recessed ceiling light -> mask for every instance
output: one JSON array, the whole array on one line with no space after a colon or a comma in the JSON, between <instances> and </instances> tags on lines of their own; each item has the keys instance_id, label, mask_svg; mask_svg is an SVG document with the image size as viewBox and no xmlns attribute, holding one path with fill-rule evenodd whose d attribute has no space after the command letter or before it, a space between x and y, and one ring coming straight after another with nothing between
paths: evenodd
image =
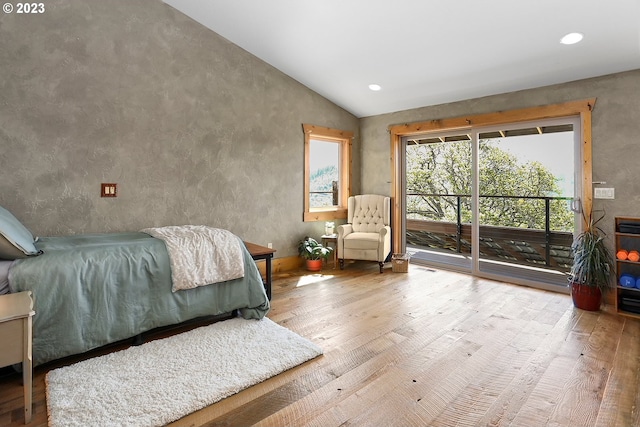
<instances>
[{"instance_id":1,"label":"recessed ceiling light","mask_svg":"<svg viewBox=\"0 0 640 427\"><path fill-rule=\"evenodd\" d=\"M564 36L560 41L562 44L569 45L574 44L580 42L583 38L583 34L573 32L575 33L570 33Z\"/></svg>"},{"instance_id":2,"label":"recessed ceiling light","mask_svg":"<svg viewBox=\"0 0 640 427\"><path fill-rule=\"evenodd\" d=\"M371 84L368 86L370 90L375 91L379 91L381 90L381 86L377 84Z\"/></svg>"}]
</instances>

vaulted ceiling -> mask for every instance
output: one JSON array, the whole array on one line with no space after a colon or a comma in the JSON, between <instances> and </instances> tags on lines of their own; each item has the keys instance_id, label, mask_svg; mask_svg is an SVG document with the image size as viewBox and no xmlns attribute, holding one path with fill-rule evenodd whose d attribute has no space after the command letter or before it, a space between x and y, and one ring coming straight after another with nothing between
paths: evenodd
<instances>
[{"instance_id":1,"label":"vaulted ceiling","mask_svg":"<svg viewBox=\"0 0 640 427\"><path fill-rule=\"evenodd\" d=\"M164 0L170 5L357 116L362 117L566 82L640 68L640 0L315 0ZM583 33L585 39L574 45L560 44L560 38L571 32ZM380 91L369 90L369 84L381 85Z\"/></svg>"}]
</instances>

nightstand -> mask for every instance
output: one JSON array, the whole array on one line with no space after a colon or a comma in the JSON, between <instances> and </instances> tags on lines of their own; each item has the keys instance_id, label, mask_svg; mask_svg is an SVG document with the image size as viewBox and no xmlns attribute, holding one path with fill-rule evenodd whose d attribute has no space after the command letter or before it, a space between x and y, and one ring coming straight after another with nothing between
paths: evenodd
<instances>
[{"instance_id":1,"label":"nightstand","mask_svg":"<svg viewBox=\"0 0 640 427\"><path fill-rule=\"evenodd\" d=\"M322 234L321 239L323 246L327 247L328 246L333 248L333 266L334 270L336 268L337 260L337 234L333 233L335 234L327 235L323 235Z\"/></svg>"},{"instance_id":2,"label":"nightstand","mask_svg":"<svg viewBox=\"0 0 640 427\"><path fill-rule=\"evenodd\" d=\"M35 314L33 310L33 302L30 291L19 292L19 293L0 295L0 347L4 350L0 354L0 367L6 366L22 362L24 396L25 424L31 422L32 410L32 316Z\"/></svg>"},{"instance_id":3,"label":"nightstand","mask_svg":"<svg viewBox=\"0 0 640 427\"><path fill-rule=\"evenodd\" d=\"M266 264L266 277L264 281L265 290L267 295L268 299L271 300L272 290L272 282L271 261L276 250L271 248L266 247L244 241L245 245L250 254L255 261L260 260L265 260Z\"/></svg>"}]
</instances>

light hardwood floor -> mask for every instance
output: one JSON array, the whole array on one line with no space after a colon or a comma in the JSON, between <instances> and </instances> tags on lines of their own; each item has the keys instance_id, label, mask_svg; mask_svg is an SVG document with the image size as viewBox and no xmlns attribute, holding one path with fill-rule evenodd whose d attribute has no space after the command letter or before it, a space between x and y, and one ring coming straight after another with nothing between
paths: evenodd
<instances>
[{"instance_id":1,"label":"light hardwood floor","mask_svg":"<svg viewBox=\"0 0 640 427\"><path fill-rule=\"evenodd\" d=\"M407 273L394 273L388 268L380 275L376 263L354 263L341 270L325 269L320 276L301 272L275 275L270 319L321 345L324 355L175 422L174 426L394 426L640 426L640 321L616 316L609 307L597 314L574 309L569 296L412 265ZM23 426L20 375L9 375L0 379L0 426ZM34 413L32 426L46 426L45 368L38 367L34 376Z\"/></svg>"}]
</instances>

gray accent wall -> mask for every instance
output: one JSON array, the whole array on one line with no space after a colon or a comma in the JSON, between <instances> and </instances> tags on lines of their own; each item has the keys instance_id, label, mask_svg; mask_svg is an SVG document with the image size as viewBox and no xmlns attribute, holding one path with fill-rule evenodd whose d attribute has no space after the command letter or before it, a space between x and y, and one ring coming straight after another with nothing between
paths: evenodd
<instances>
[{"instance_id":1,"label":"gray accent wall","mask_svg":"<svg viewBox=\"0 0 640 427\"><path fill-rule=\"evenodd\" d=\"M359 119L159 0L49 0L43 15L0 14L0 205L11 211L36 235L60 235L100 232L132 231L151 226L201 224L228 229L245 239L260 244L274 243L278 257L296 255L296 241L307 234L320 236L325 223L303 223L303 123L354 131L354 170L360 171ZM118 183L117 198L100 198L100 183ZM359 191L359 173L354 173L353 191Z\"/></svg>"},{"instance_id":2,"label":"gray accent wall","mask_svg":"<svg viewBox=\"0 0 640 427\"><path fill-rule=\"evenodd\" d=\"M361 173L362 191L390 195L391 189L390 136L387 127L394 125L531 107L592 98L596 98L592 119L593 181L607 181L605 187L615 187L615 200L594 200L594 209L605 209L607 219L602 223L611 247L613 247L614 216L631 216L640 217L640 145L640 69L622 73L545 87L409 110L388 114L362 118L360 124L362 143L362 169Z\"/></svg>"}]
</instances>

